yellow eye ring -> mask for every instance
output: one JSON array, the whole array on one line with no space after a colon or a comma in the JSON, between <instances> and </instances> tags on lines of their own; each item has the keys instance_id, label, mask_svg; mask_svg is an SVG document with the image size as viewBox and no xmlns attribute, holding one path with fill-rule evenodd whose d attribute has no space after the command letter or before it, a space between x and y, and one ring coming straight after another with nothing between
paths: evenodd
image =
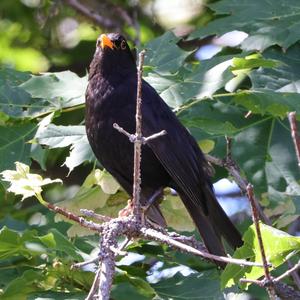
<instances>
[{"instance_id":1,"label":"yellow eye ring","mask_svg":"<svg viewBox=\"0 0 300 300\"><path fill-rule=\"evenodd\" d=\"M122 41L120 46L122 50L125 50L126 48L126 44L125 40L122 40Z\"/></svg>"}]
</instances>

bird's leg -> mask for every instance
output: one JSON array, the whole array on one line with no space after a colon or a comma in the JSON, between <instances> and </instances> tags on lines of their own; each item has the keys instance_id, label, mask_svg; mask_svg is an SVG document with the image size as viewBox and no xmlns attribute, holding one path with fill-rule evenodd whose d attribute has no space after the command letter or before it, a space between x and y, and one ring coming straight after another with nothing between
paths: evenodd
<instances>
[{"instance_id":1,"label":"bird's leg","mask_svg":"<svg viewBox=\"0 0 300 300\"><path fill-rule=\"evenodd\" d=\"M154 192L150 197L151 198L146 199L147 202L143 205L141 206L143 215L146 214L146 213L153 203L158 200L160 195L162 194L163 190L163 188L160 188Z\"/></svg>"},{"instance_id":2,"label":"bird's leg","mask_svg":"<svg viewBox=\"0 0 300 300\"><path fill-rule=\"evenodd\" d=\"M119 211L118 216L119 217L126 217L132 214L133 214L133 204L132 199L129 199L127 202L127 203L126 207L125 207Z\"/></svg>"}]
</instances>

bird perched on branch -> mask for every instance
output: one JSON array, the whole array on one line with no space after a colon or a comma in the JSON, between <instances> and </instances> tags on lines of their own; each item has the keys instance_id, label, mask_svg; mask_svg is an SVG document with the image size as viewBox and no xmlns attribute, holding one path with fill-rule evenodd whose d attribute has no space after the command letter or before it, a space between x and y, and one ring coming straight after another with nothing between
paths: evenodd
<instances>
[{"instance_id":1,"label":"bird perched on branch","mask_svg":"<svg viewBox=\"0 0 300 300\"><path fill-rule=\"evenodd\" d=\"M148 136L166 129L167 134L151 141L142 146L141 177L141 203L146 206L150 198L161 198L163 187L170 187L176 190L193 220L209 252L216 255L224 255L225 253L221 238L222 237L234 248L241 246L242 242L240 234L225 213L215 198L213 187L208 174L208 164L196 141L187 130L179 121L176 116L151 86L145 81L142 81L142 130L143 136ZM133 190L133 173L134 147L127 137L113 128L113 123L117 123L127 131L131 133L135 133L135 122L137 85L137 75L136 62L124 37L120 33L101 34L97 41L96 50L89 71L89 82L86 93L86 129L89 142L97 158L101 163L115 178L130 196ZM147 218L156 223L164 225L165 221L160 211L158 201L154 201L146 213Z\"/></svg>"}]
</instances>

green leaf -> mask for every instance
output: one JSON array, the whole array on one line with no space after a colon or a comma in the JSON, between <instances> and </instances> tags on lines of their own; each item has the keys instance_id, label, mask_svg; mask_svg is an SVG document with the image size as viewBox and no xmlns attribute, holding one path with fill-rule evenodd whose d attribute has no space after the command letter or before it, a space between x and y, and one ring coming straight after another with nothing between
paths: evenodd
<instances>
[{"instance_id":1,"label":"green leaf","mask_svg":"<svg viewBox=\"0 0 300 300\"><path fill-rule=\"evenodd\" d=\"M212 140L206 139L202 139L204 140L200 140L198 143L199 146L203 152L203 153L207 154L213 150L215 146L215 142Z\"/></svg>"},{"instance_id":2,"label":"green leaf","mask_svg":"<svg viewBox=\"0 0 300 300\"><path fill-rule=\"evenodd\" d=\"M191 99L195 98L200 99L212 97L215 92L224 87L226 83L234 77L232 73L229 69L232 63L232 56L218 57L194 65L189 69L181 67L176 74L162 74L151 72L150 71L144 79L148 82L155 88L163 99L167 102L169 106L176 108Z\"/></svg>"},{"instance_id":3,"label":"green leaf","mask_svg":"<svg viewBox=\"0 0 300 300\"><path fill-rule=\"evenodd\" d=\"M245 130L235 137L233 144L233 158L237 161L249 180L254 186L256 192L261 193L268 191L268 185L278 191L284 191L288 195L300 195L299 172L297 168L296 158L293 152L293 146L288 127L284 124L270 119Z\"/></svg>"},{"instance_id":4,"label":"green leaf","mask_svg":"<svg viewBox=\"0 0 300 300\"><path fill-rule=\"evenodd\" d=\"M13 69L7 68L2 68L1 66L0 71L0 85L7 84L13 86L17 86L30 79L30 77L31 77L29 72L20 72Z\"/></svg>"},{"instance_id":5,"label":"green leaf","mask_svg":"<svg viewBox=\"0 0 300 300\"><path fill-rule=\"evenodd\" d=\"M85 161L92 161L95 159L87 138L85 128L84 126L59 126L51 124L44 127L38 131L35 137L36 141L40 144L49 146L51 148L70 147L71 151L64 164L68 167L70 172L77 166L81 164Z\"/></svg>"},{"instance_id":6,"label":"green leaf","mask_svg":"<svg viewBox=\"0 0 300 300\"><path fill-rule=\"evenodd\" d=\"M271 263L273 269L279 266L285 262L287 255L300 250L300 238L292 236L284 232L261 223L260 225L267 261ZM223 288L233 286L231 285L239 283L239 279L243 277L249 279L257 279L264 275L264 271L263 268L255 267L248 267L244 268L236 265L227 265L227 266L221 276L221 284ZM246 258L259 263L262 263L261 256L254 225L251 225L244 235L243 237L244 245L235 252L234 257L239 258Z\"/></svg>"},{"instance_id":7,"label":"green leaf","mask_svg":"<svg viewBox=\"0 0 300 300\"><path fill-rule=\"evenodd\" d=\"M64 107L68 107L84 103L85 99L85 92L87 84L87 77L79 78L75 73L68 71L52 73L47 73L38 76L32 75L31 79L24 83L19 86L28 93L34 98L39 98L46 99L53 107L56 110L60 109Z\"/></svg>"},{"instance_id":8,"label":"green leaf","mask_svg":"<svg viewBox=\"0 0 300 300\"><path fill-rule=\"evenodd\" d=\"M299 93L300 91L299 83L300 77L300 64L299 60L300 42L290 47L287 51L283 51L280 49L272 47L264 52L264 57L268 59L280 61L280 64L272 68L262 68L254 71L249 74L250 78L252 82L252 90L265 91L288 93Z\"/></svg>"},{"instance_id":9,"label":"green leaf","mask_svg":"<svg viewBox=\"0 0 300 300\"><path fill-rule=\"evenodd\" d=\"M55 111L59 111L64 108L82 104L84 103L84 97L87 84L87 77L80 78L76 74L69 71L54 73L48 73L38 76L20 72L8 69L0 69L0 108L3 114L16 118L21 118L36 117L42 114L46 114Z\"/></svg>"},{"instance_id":10,"label":"green leaf","mask_svg":"<svg viewBox=\"0 0 300 300\"><path fill-rule=\"evenodd\" d=\"M169 192L165 197L164 201L162 202L160 206L163 214L169 227L171 227L177 231L193 231L195 230L195 226L191 218L187 212L181 199L177 196L172 196Z\"/></svg>"},{"instance_id":11,"label":"green leaf","mask_svg":"<svg viewBox=\"0 0 300 300\"><path fill-rule=\"evenodd\" d=\"M255 124L261 119L259 117L255 117L248 119L244 118L245 111L231 103L231 97L225 94L221 95L217 94L214 98L214 100L196 100L182 107L177 115L186 127L192 128L196 128L204 132L210 136L216 136L225 135L232 136ZM203 135L201 138L205 138Z\"/></svg>"},{"instance_id":12,"label":"green leaf","mask_svg":"<svg viewBox=\"0 0 300 300\"><path fill-rule=\"evenodd\" d=\"M72 243L68 240L66 236L65 236L57 230L55 229L51 229L49 234L45 236L40 237L40 240L44 243L53 248L57 251L61 251L66 255L71 257L75 260L82 261L81 251Z\"/></svg>"},{"instance_id":13,"label":"green leaf","mask_svg":"<svg viewBox=\"0 0 300 300\"><path fill-rule=\"evenodd\" d=\"M28 106L31 101L30 95L17 86L30 78L30 74L27 72L19 72L12 69L6 68L0 68L0 106L1 112L9 116L16 117L22 117L27 115L27 110Z\"/></svg>"},{"instance_id":14,"label":"green leaf","mask_svg":"<svg viewBox=\"0 0 300 300\"><path fill-rule=\"evenodd\" d=\"M233 100L236 104L241 105L253 113L264 115L269 113L275 117L285 118L289 111L300 111L300 94L294 93L278 93L271 91L253 91L255 92L248 91L244 91L236 94L233 98Z\"/></svg>"},{"instance_id":15,"label":"green leaf","mask_svg":"<svg viewBox=\"0 0 300 300\"><path fill-rule=\"evenodd\" d=\"M22 238L22 237L18 232L11 230L4 226L0 231L0 259L3 259L2 260L16 256L23 256L28 258L32 255L35 254L27 248L25 244L26 240Z\"/></svg>"},{"instance_id":16,"label":"green leaf","mask_svg":"<svg viewBox=\"0 0 300 300\"><path fill-rule=\"evenodd\" d=\"M120 186L116 180L112 177L112 175L105 170L95 169L88 176L83 184L83 186L88 188L94 185L99 185L105 194L114 194L119 190Z\"/></svg>"},{"instance_id":17,"label":"green leaf","mask_svg":"<svg viewBox=\"0 0 300 300\"><path fill-rule=\"evenodd\" d=\"M110 216L117 216L119 210L125 207L128 197L125 192L119 191L120 187L113 177L107 172L96 169L91 172L73 198L58 202L57 205L63 207L76 214L81 214L80 209L84 209L97 210L98 213ZM68 229L67 233L69 237L91 235L93 232L75 223ZM70 221L58 214L54 217L56 222L63 220Z\"/></svg>"},{"instance_id":18,"label":"green leaf","mask_svg":"<svg viewBox=\"0 0 300 300\"><path fill-rule=\"evenodd\" d=\"M113 285L111 292L111 296L113 299L124 300L129 300L127 299L136 300L149 300L153 299L153 297L145 296L140 294L135 287L128 282L124 282L120 283L116 284L118 285Z\"/></svg>"},{"instance_id":19,"label":"green leaf","mask_svg":"<svg viewBox=\"0 0 300 300\"><path fill-rule=\"evenodd\" d=\"M244 58L235 57L232 62L232 66L231 70L251 69L260 68L258 67L268 68L272 68L276 67L279 63L278 61L269 59L265 59L260 56L261 55L256 54L252 54L252 55L247 56Z\"/></svg>"},{"instance_id":20,"label":"green leaf","mask_svg":"<svg viewBox=\"0 0 300 300\"><path fill-rule=\"evenodd\" d=\"M156 294L154 289L151 286L146 280L139 277L134 276L130 275L126 272L121 272L124 274L120 275L126 277L122 279L122 281L126 280L127 281L136 289L137 293L146 297L152 297ZM118 282L120 280L119 276L116 277L116 281Z\"/></svg>"},{"instance_id":21,"label":"green leaf","mask_svg":"<svg viewBox=\"0 0 300 300\"><path fill-rule=\"evenodd\" d=\"M300 39L300 34L297 29L300 24L299 16L300 10L300 4L298 0L254 0L250 2L247 0L222 0L208 5L216 14L217 18L204 27L197 29L189 38L191 39L210 35L214 34L219 35L235 30L245 31L250 36L244 40L241 47L246 50L258 50L262 51L267 48L273 45L278 45L286 49L296 42Z\"/></svg>"},{"instance_id":22,"label":"green leaf","mask_svg":"<svg viewBox=\"0 0 300 300\"><path fill-rule=\"evenodd\" d=\"M145 45L146 50L145 61L144 65L147 69L150 67L159 73L174 73L182 64L185 59L190 53L182 50L175 44L180 40L170 31L169 31Z\"/></svg>"},{"instance_id":23,"label":"green leaf","mask_svg":"<svg viewBox=\"0 0 300 300\"><path fill-rule=\"evenodd\" d=\"M25 124L20 124L5 126L0 126L0 157L5 158L0 160L0 171L13 168L15 161L19 161L29 165L30 161L30 144L26 143L35 136L34 135L37 128L36 124L32 123L23 123Z\"/></svg>"},{"instance_id":24,"label":"green leaf","mask_svg":"<svg viewBox=\"0 0 300 300\"><path fill-rule=\"evenodd\" d=\"M184 276L178 273L171 278L162 280L156 284L152 285L158 295L163 299L173 299L184 300L191 299L220 300L226 299L220 289L220 285L219 278L217 271L204 271L198 274L191 274L188 276Z\"/></svg>"},{"instance_id":25,"label":"green leaf","mask_svg":"<svg viewBox=\"0 0 300 300\"><path fill-rule=\"evenodd\" d=\"M43 280L44 276L41 271L30 270L23 272L22 276L18 277L9 283L4 290L3 294L1 295L1 299L6 300L12 300L16 299L21 300L26 300L28 299L28 295L33 292L40 291L39 283Z\"/></svg>"}]
</instances>

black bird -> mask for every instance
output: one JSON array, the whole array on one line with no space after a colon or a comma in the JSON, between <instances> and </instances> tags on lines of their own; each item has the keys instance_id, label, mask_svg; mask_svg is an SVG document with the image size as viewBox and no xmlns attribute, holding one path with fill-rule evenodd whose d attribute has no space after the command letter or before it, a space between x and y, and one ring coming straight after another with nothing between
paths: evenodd
<instances>
[{"instance_id":1,"label":"black bird","mask_svg":"<svg viewBox=\"0 0 300 300\"><path fill-rule=\"evenodd\" d=\"M163 187L170 187L176 190L196 225L209 252L218 255L225 255L221 236L234 248L241 246L242 242L240 234L225 213L215 198L213 187L208 174L208 166L204 156L193 137L179 121L175 115L154 89L144 80L142 86L142 114L143 118L142 131L144 136L149 136L162 130L166 130L167 134L151 141L142 147L141 176L142 180L141 189L142 204L146 205L148 200L153 196L160 197ZM96 50L89 71L89 82L86 93L86 129L89 142L98 160L116 179L129 195L132 195L133 173L133 145L128 138L113 128L113 123L117 123L130 133L135 133L135 113L136 107L137 73L135 60L125 39L122 35L114 33L100 35L97 41ZM164 219L159 209L157 200L147 212L147 217L156 223L164 224Z\"/></svg>"}]
</instances>

